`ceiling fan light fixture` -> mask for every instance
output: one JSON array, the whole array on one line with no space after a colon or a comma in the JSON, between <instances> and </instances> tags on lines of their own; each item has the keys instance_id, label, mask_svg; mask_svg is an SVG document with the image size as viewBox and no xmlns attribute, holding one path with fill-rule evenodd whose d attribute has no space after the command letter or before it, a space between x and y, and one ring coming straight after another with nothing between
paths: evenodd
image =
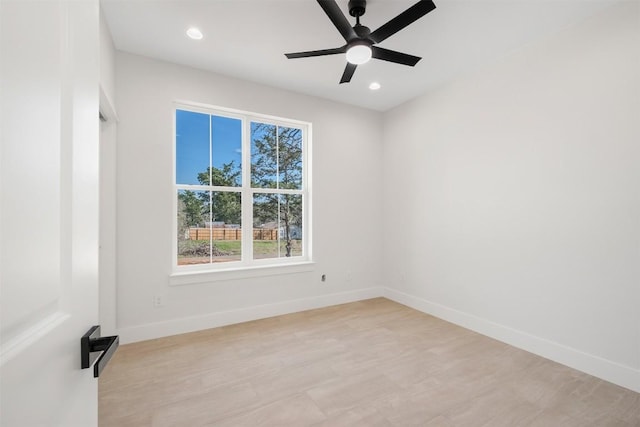
<instances>
[{"instance_id":1,"label":"ceiling fan light fixture","mask_svg":"<svg viewBox=\"0 0 640 427\"><path fill-rule=\"evenodd\" d=\"M356 44L350 47L349 47L346 53L346 58L348 62L355 65L359 65L363 64L367 62L371 59L372 55L372 51L370 46L366 44Z\"/></svg>"}]
</instances>

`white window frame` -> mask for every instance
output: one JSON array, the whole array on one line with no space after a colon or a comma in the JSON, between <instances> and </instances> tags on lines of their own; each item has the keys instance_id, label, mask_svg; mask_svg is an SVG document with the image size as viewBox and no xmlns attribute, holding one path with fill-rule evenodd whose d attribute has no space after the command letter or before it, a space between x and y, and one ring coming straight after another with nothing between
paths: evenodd
<instances>
[{"instance_id":1,"label":"white window frame","mask_svg":"<svg viewBox=\"0 0 640 427\"><path fill-rule=\"evenodd\" d=\"M309 271L312 259L311 212L311 123L221 107L184 101L176 101L173 106L172 191L173 208L172 257L172 273L170 277L170 284L177 285L244 277L252 277L266 275L295 273L301 271ZM236 187L241 195L241 215L242 223L241 260L193 265L178 265L178 224L177 220L178 202L177 194L179 190L225 191L228 187L176 184L176 113L177 109L241 120L242 125L242 162L241 166L242 186ZM302 185L300 190L257 188L251 188L251 122L256 122L285 127L294 127L302 130ZM253 259L253 197L255 193L294 194L302 194L302 238L302 256L261 259Z\"/></svg>"}]
</instances>

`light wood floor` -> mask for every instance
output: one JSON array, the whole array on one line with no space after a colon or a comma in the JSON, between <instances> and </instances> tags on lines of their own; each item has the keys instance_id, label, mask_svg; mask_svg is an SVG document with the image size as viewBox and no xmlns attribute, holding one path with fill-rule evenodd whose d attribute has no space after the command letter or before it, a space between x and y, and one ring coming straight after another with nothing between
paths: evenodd
<instances>
[{"instance_id":1,"label":"light wood floor","mask_svg":"<svg viewBox=\"0 0 640 427\"><path fill-rule=\"evenodd\" d=\"M640 394L622 388L387 300L381 298L121 346L99 381L99 412L100 426L324 426L506 426L580 426L640 426Z\"/></svg>"}]
</instances>

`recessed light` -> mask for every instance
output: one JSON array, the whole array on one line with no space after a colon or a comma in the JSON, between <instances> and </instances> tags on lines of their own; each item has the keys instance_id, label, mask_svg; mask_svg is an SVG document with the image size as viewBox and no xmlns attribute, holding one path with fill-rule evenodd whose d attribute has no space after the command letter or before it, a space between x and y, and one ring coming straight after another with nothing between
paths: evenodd
<instances>
[{"instance_id":1,"label":"recessed light","mask_svg":"<svg viewBox=\"0 0 640 427\"><path fill-rule=\"evenodd\" d=\"M377 82L373 82L369 85L369 89L372 90L377 90L381 88L381 85Z\"/></svg>"},{"instance_id":2,"label":"recessed light","mask_svg":"<svg viewBox=\"0 0 640 427\"><path fill-rule=\"evenodd\" d=\"M203 38L203 34L199 29L195 27L190 27L186 32L187 36L195 40L200 40Z\"/></svg>"}]
</instances>

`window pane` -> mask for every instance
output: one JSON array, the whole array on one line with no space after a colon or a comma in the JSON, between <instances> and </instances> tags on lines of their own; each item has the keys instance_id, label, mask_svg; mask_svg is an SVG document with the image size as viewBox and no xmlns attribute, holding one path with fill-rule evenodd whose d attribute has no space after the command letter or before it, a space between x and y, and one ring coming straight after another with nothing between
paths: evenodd
<instances>
[{"instance_id":1,"label":"window pane","mask_svg":"<svg viewBox=\"0 0 640 427\"><path fill-rule=\"evenodd\" d=\"M290 189L302 189L302 133L301 129L285 127L278 127L278 156L279 188Z\"/></svg>"},{"instance_id":2,"label":"window pane","mask_svg":"<svg viewBox=\"0 0 640 427\"><path fill-rule=\"evenodd\" d=\"M251 184L253 188L277 188L277 142L276 133L277 127L273 125L251 122Z\"/></svg>"},{"instance_id":3,"label":"window pane","mask_svg":"<svg viewBox=\"0 0 640 427\"><path fill-rule=\"evenodd\" d=\"M279 257L278 233L278 194L254 194L253 207L253 259L271 258L275 258Z\"/></svg>"},{"instance_id":4,"label":"window pane","mask_svg":"<svg viewBox=\"0 0 640 427\"><path fill-rule=\"evenodd\" d=\"M254 259L302 256L302 195L255 194L253 203L254 213L253 246L253 255Z\"/></svg>"},{"instance_id":5,"label":"window pane","mask_svg":"<svg viewBox=\"0 0 640 427\"><path fill-rule=\"evenodd\" d=\"M209 115L181 110L176 110L176 184L209 185L209 177L207 172L210 162L209 142L210 138L209 131Z\"/></svg>"},{"instance_id":6,"label":"window pane","mask_svg":"<svg viewBox=\"0 0 640 427\"><path fill-rule=\"evenodd\" d=\"M281 242L280 257L302 256L302 195L295 195L285 194L279 196L280 222L280 240Z\"/></svg>"},{"instance_id":7,"label":"window pane","mask_svg":"<svg viewBox=\"0 0 640 427\"><path fill-rule=\"evenodd\" d=\"M211 224L212 240L212 262L216 262L241 261L241 242L242 238L241 227L241 194L238 192L212 192L212 220Z\"/></svg>"},{"instance_id":8,"label":"window pane","mask_svg":"<svg viewBox=\"0 0 640 427\"><path fill-rule=\"evenodd\" d=\"M210 263L210 235L208 225L210 223L209 204L210 192L198 191L178 190L178 196L177 225L178 265L185 265Z\"/></svg>"},{"instance_id":9,"label":"window pane","mask_svg":"<svg viewBox=\"0 0 640 427\"><path fill-rule=\"evenodd\" d=\"M221 186L241 186L242 120L217 116L211 116L212 140L212 185Z\"/></svg>"}]
</instances>

